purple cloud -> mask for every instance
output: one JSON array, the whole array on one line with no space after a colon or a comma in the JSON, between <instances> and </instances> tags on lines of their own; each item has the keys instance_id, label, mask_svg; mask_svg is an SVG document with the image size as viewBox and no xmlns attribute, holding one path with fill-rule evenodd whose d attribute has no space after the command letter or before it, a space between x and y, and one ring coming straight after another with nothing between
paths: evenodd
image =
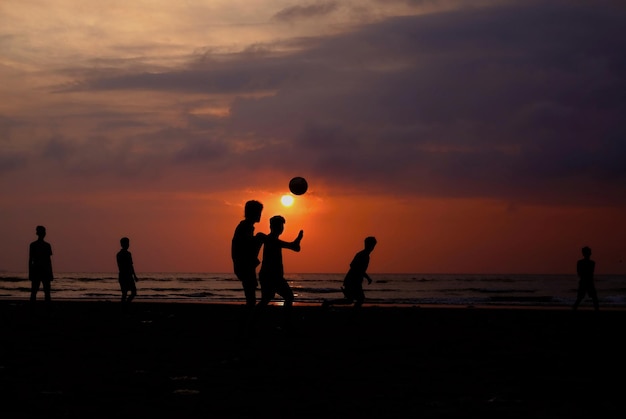
<instances>
[{"instance_id":1,"label":"purple cloud","mask_svg":"<svg viewBox=\"0 0 626 419\"><path fill-rule=\"evenodd\" d=\"M276 13L273 17L274 20L291 22L293 21L328 15L337 10L338 6L337 2L333 1L327 1L325 2L315 3L304 6L298 5L287 7Z\"/></svg>"},{"instance_id":2,"label":"purple cloud","mask_svg":"<svg viewBox=\"0 0 626 419\"><path fill-rule=\"evenodd\" d=\"M233 103L229 118L187 114L187 126L178 127L174 147L146 157L195 166L203 162L235 172L251 167L311 171L338 182L344 181L386 191L427 196L476 196L547 202L577 202L626 203L625 135L626 39L623 34L626 10L620 2L585 3L552 1L522 1L497 6L392 18L339 35L289 41L302 47L296 53L278 54L271 44L237 54L199 57L185 69L155 73L140 72L109 77L86 78L76 85L86 91L143 89L168 92L240 95ZM265 91L273 94L252 98L244 94ZM292 18L305 13L303 8L291 10ZM166 126L158 126L154 132L168 132ZM249 147L239 147L248 140Z\"/></svg>"}]
</instances>

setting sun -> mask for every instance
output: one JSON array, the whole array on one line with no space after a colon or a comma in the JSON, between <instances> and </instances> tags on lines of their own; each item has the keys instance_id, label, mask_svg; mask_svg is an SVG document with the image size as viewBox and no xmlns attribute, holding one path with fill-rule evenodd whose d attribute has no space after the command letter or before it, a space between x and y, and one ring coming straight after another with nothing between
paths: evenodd
<instances>
[{"instance_id":1,"label":"setting sun","mask_svg":"<svg viewBox=\"0 0 626 419\"><path fill-rule=\"evenodd\" d=\"M284 195L281 197L281 201L282 205L288 207L293 205L294 201L294 200L293 196L289 195Z\"/></svg>"}]
</instances>

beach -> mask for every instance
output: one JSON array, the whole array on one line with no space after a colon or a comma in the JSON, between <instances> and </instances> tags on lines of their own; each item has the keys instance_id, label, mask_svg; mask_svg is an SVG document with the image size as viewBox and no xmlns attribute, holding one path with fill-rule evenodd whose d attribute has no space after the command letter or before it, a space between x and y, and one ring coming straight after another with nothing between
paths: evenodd
<instances>
[{"instance_id":1,"label":"beach","mask_svg":"<svg viewBox=\"0 0 626 419\"><path fill-rule=\"evenodd\" d=\"M343 306L327 310L311 305L294 306L294 330L290 334L277 327L281 325L282 306L271 306L250 334L241 333L242 304L201 304L134 301L126 312L116 302L90 301L55 301L48 311L40 301L33 311L26 301L0 301L0 382L2 398L0 418L220 417L272 417L335 418L344 417L425 418L481 417L532 418L614 417L621 414L626 347L621 335L626 319L626 310L592 311L587 303L576 312L566 308L407 306L364 306L359 312Z\"/></svg>"}]
</instances>

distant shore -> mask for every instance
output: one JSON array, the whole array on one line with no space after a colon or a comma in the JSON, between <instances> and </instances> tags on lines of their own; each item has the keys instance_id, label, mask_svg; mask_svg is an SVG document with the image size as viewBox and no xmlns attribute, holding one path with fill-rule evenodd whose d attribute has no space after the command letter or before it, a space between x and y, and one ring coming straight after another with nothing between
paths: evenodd
<instances>
[{"instance_id":1,"label":"distant shore","mask_svg":"<svg viewBox=\"0 0 626 419\"><path fill-rule=\"evenodd\" d=\"M280 330L282 307L272 306L250 335L241 334L242 305L234 304L201 304L136 301L125 313L117 302L55 301L48 312L40 301L32 312L26 301L0 301L0 384L4 400L0 412L2 418L59 417L272 417L336 418L343 417L396 417L445 418L474 416L515 418L596 417L622 411L622 385L612 383L624 375L626 346L621 335L626 319L625 310L583 310L505 307L432 307L366 306L358 312L347 306L324 311L321 307L300 305L294 308L296 329L289 335Z\"/></svg>"}]
</instances>

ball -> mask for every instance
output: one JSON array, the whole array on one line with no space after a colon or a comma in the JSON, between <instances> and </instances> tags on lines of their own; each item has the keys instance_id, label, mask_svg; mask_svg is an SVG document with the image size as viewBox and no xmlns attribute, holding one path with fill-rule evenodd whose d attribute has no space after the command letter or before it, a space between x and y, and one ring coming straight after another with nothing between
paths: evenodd
<instances>
[{"instance_id":1,"label":"ball","mask_svg":"<svg viewBox=\"0 0 626 419\"><path fill-rule=\"evenodd\" d=\"M308 188L308 184L306 180L302 177L295 177L290 180L289 185L289 190L295 195L302 195L306 192Z\"/></svg>"}]
</instances>

